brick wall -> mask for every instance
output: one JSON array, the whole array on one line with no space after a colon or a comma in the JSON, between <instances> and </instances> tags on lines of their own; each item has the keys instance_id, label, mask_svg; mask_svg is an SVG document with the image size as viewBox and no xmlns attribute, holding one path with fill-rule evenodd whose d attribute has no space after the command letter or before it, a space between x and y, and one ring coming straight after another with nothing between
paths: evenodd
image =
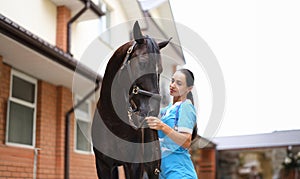
<instances>
[{"instance_id":1,"label":"brick wall","mask_svg":"<svg viewBox=\"0 0 300 179\"><path fill-rule=\"evenodd\" d=\"M0 56L0 92L1 90L0 97L0 145L4 144L5 142L5 134L6 122L5 124L6 118L6 113L7 107L6 109L7 100L9 96L10 75L10 67L6 65L3 64L2 56Z\"/></svg>"},{"instance_id":2,"label":"brick wall","mask_svg":"<svg viewBox=\"0 0 300 179\"><path fill-rule=\"evenodd\" d=\"M7 103L9 95L10 85L10 79L11 67L3 63L3 59L0 55L0 83L1 87L0 92L1 90L0 97L0 178L12 178L16 177L23 178L28 178L28 179L33 177L33 165L34 153L32 149L20 148L16 147L12 147L5 145L5 135L6 125Z\"/></svg>"},{"instance_id":3,"label":"brick wall","mask_svg":"<svg viewBox=\"0 0 300 179\"><path fill-rule=\"evenodd\" d=\"M38 152L37 169L37 178L50 178L54 179L58 178L56 174L56 142L57 138L56 133L57 135L56 126L57 126L56 121L57 112L56 101L57 101L56 86L43 81L38 81L37 109L36 132L36 147L40 149Z\"/></svg>"},{"instance_id":4,"label":"brick wall","mask_svg":"<svg viewBox=\"0 0 300 179\"><path fill-rule=\"evenodd\" d=\"M71 17L71 13L69 9L67 7L63 6L58 6L57 9L57 18L56 41L56 45L60 48L65 51L67 50L67 24Z\"/></svg>"},{"instance_id":5,"label":"brick wall","mask_svg":"<svg viewBox=\"0 0 300 179\"><path fill-rule=\"evenodd\" d=\"M54 179L64 179L64 147L65 125L65 114L72 106L72 93L67 87L58 86L39 80L38 83L37 108L36 119L36 148L39 148L37 162L37 178ZM2 62L2 57L0 56L0 110L0 178L13 178L15 177L25 179L25 178L32 179L33 177L34 153L34 149L30 149L21 147L9 146L5 144L6 117L7 101L9 96L11 67ZM70 179L97 178L94 155L92 154L79 154L74 151L74 115L71 115L70 148Z\"/></svg>"},{"instance_id":6,"label":"brick wall","mask_svg":"<svg viewBox=\"0 0 300 179\"><path fill-rule=\"evenodd\" d=\"M192 156L196 172L199 179L215 179L216 177L216 149L214 148L201 148L203 149L198 149L194 151L193 150Z\"/></svg>"}]
</instances>

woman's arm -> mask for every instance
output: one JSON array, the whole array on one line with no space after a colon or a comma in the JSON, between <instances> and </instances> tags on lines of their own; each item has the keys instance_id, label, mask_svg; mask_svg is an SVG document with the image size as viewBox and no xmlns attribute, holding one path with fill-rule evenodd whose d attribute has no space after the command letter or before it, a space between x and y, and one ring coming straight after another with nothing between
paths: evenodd
<instances>
[{"instance_id":1,"label":"woman's arm","mask_svg":"<svg viewBox=\"0 0 300 179\"><path fill-rule=\"evenodd\" d=\"M151 117L146 117L146 118L149 128L157 130L161 130L162 131L177 144L185 148L186 148L190 147L191 143L191 134L187 133L178 132L164 123L159 119L156 117L149 116Z\"/></svg>"}]
</instances>

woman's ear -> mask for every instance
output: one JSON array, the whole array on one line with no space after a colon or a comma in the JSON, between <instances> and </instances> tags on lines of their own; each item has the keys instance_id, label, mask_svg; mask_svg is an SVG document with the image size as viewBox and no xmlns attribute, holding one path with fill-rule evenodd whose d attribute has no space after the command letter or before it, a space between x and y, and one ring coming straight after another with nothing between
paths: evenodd
<instances>
[{"instance_id":1,"label":"woman's ear","mask_svg":"<svg viewBox=\"0 0 300 179\"><path fill-rule=\"evenodd\" d=\"M189 86L191 87L188 87L188 91L191 92L193 88L193 86Z\"/></svg>"}]
</instances>

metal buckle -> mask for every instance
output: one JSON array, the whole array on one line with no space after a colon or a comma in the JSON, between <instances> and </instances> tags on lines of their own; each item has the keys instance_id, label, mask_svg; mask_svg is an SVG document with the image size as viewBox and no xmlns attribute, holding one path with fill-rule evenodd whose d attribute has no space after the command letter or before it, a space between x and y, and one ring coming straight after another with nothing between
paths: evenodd
<instances>
[{"instance_id":1,"label":"metal buckle","mask_svg":"<svg viewBox=\"0 0 300 179\"><path fill-rule=\"evenodd\" d=\"M138 94L139 90L139 87L138 86L134 86L132 92L134 94Z\"/></svg>"},{"instance_id":2,"label":"metal buckle","mask_svg":"<svg viewBox=\"0 0 300 179\"><path fill-rule=\"evenodd\" d=\"M133 42L132 46L129 47L127 51L127 54L130 54L135 46L136 42L134 40L134 44Z\"/></svg>"}]
</instances>

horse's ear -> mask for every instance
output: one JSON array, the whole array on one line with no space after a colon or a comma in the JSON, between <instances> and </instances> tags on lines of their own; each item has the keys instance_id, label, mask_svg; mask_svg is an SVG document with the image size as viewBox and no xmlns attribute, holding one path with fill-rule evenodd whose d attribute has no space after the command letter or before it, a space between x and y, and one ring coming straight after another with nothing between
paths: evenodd
<instances>
[{"instance_id":1,"label":"horse's ear","mask_svg":"<svg viewBox=\"0 0 300 179\"><path fill-rule=\"evenodd\" d=\"M172 36L169 40L158 43L159 49L161 49L165 47L167 44L168 46L168 44L172 38Z\"/></svg>"},{"instance_id":2,"label":"horse's ear","mask_svg":"<svg viewBox=\"0 0 300 179\"><path fill-rule=\"evenodd\" d=\"M144 42L144 38L141 31L138 21L136 21L133 28L133 35L135 40L138 44L142 44Z\"/></svg>"}]
</instances>

